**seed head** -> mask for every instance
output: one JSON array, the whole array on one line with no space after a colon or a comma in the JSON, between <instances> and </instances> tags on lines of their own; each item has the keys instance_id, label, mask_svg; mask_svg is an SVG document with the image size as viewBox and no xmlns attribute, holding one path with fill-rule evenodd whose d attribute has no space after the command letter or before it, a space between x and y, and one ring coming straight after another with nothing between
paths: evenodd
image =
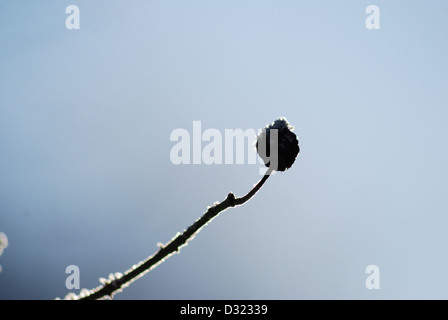
<instances>
[{"instance_id":1,"label":"seed head","mask_svg":"<svg viewBox=\"0 0 448 320\"><path fill-rule=\"evenodd\" d=\"M291 131L294 129L284 117L281 117L261 130L261 133L258 135L256 144L257 152L264 162L266 167L270 167L271 163L277 163L277 168L272 168L277 171L284 171L292 166L300 150L297 135ZM277 148L277 155L276 157L275 150ZM271 147L273 151L271 156ZM271 132L272 129L277 130Z\"/></svg>"}]
</instances>

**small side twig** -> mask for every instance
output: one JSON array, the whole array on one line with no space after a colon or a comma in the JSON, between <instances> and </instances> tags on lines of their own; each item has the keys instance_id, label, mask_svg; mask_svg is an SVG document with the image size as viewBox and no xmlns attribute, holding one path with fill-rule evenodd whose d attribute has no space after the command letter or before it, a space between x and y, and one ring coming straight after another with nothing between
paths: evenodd
<instances>
[{"instance_id":1,"label":"small side twig","mask_svg":"<svg viewBox=\"0 0 448 320\"><path fill-rule=\"evenodd\" d=\"M174 253L179 252L180 248L187 244L200 230L204 226L214 218L221 212L231 207L242 205L252 198L267 180L273 170L269 167L267 172L259 182L243 197L236 198L231 191L222 202L216 203L212 206L208 208L204 214L182 233L178 233L171 241L164 245L161 245L159 250L154 254L138 265L125 272L125 274L112 280L97 288L90 291L89 294L84 294L78 299L83 300L95 300L108 297L111 298L115 293L119 292L125 287L157 266Z\"/></svg>"}]
</instances>

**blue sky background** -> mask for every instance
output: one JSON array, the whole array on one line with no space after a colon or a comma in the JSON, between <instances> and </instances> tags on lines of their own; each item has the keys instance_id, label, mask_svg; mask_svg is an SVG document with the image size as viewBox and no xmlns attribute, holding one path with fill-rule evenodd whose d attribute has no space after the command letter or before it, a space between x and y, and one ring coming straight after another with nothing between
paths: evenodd
<instances>
[{"instance_id":1,"label":"blue sky background","mask_svg":"<svg viewBox=\"0 0 448 320\"><path fill-rule=\"evenodd\" d=\"M173 165L170 160L170 133L178 127L191 131L193 120L201 120L203 129L257 129L283 115L295 126L302 151L291 170L271 177L258 195L246 205L226 211L204 228L189 245L118 295L116 299L448 299L447 214L448 58L448 2L442 1L134 1L79 1L0 1L0 231L8 236L9 244L0 258L0 299L51 299L65 296L66 266L76 264L81 271L81 288L95 288L110 272L122 272L157 250L157 242L166 242L197 219L213 202L223 200L229 191L243 196L259 178L259 165ZM381 30L365 29L365 7L375 3L381 11ZM66 7L71 4L79 5L81 30L66 30ZM372 263L380 268L380 290L367 290L365 268Z\"/></svg>"}]
</instances>

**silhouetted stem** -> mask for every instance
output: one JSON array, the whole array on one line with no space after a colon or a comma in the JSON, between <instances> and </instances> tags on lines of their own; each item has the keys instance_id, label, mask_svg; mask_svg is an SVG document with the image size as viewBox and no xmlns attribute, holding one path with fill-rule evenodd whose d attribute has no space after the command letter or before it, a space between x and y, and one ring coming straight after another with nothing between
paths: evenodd
<instances>
[{"instance_id":1,"label":"silhouetted stem","mask_svg":"<svg viewBox=\"0 0 448 320\"><path fill-rule=\"evenodd\" d=\"M91 294L80 298L80 300L94 300L106 297L111 297L122 288L151 270L181 248L199 232L201 228L214 218L221 212L228 208L243 204L253 197L266 181L272 172L269 168L266 173L260 181L244 196L237 199L231 191L222 202L216 203L207 209L205 213L181 234L178 233L171 241L164 245L160 246L160 248L156 253L134 268L127 271L123 276L108 283L103 286L93 290Z\"/></svg>"}]
</instances>

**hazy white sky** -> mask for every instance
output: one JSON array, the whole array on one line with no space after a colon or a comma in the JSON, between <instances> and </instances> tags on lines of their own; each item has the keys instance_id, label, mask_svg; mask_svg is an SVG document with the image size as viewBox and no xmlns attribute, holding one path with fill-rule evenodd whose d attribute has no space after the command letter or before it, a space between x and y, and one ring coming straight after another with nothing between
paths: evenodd
<instances>
[{"instance_id":1,"label":"hazy white sky","mask_svg":"<svg viewBox=\"0 0 448 320\"><path fill-rule=\"evenodd\" d=\"M116 299L161 299L442 298L448 298L447 256L447 183L448 57L448 3L440 1L245 1L0 1L0 232L7 234L9 244L0 258L0 299L50 299L67 294L65 267L76 264L80 268L82 289L99 286L98 278L113 272L122 272L157 249L157 242L166 242L193 222L215 201L223 200L229 191L242 196L259 178L259 164L231 165L174 165L170 160L171 132L180 127L192 132L194 121L201 121L202 129L258 129L284 115L291 122L300 141L301 153L290 171L272 176L257 196L246 205L226 211L206 227L187 247L126 289ZM80 7L80 30L65 29L65 8L73 3ZM366 7L375 3L381 12L380 30L365 29ZM366 290L366 267L373 264L380 268L381 289Z\"/></svg>"}]
</instances>

